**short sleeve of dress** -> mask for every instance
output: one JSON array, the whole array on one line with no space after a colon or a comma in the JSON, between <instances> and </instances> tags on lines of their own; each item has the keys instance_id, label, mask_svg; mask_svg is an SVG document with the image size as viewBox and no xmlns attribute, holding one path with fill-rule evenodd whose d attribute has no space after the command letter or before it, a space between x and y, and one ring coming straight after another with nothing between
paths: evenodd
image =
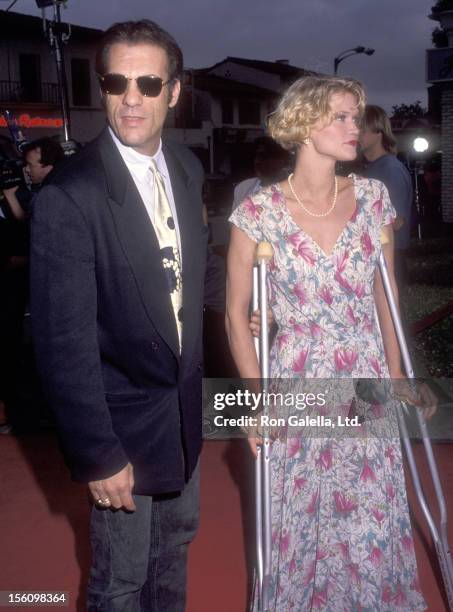
<instances>
[{"instance_id":1,"label":"short sleeve of dress","mask_svg":"<svg viewBox=\"0 0 453 612\"><path fill-rule=\"evenodd\" d=\"M255 197L248 196L238 205L229 217L229 221L247 234L250 239L258 243L264 240L263 233L260 225L263 208L258 203Z\"/></svg>"},{"instance_id":2,"label":"short sleeve of dress","mask_svg":"<svg viewBox=\"0 0 453 612\"><path fill-rule=\"evenodd\" d=\"M381 190L382 212L381 222L381 226L385 226L391 224L396 220L397 214L395 209L390 199L388 190L384 183L380 182L379 185Z\"/></svg>"}]
</instances>

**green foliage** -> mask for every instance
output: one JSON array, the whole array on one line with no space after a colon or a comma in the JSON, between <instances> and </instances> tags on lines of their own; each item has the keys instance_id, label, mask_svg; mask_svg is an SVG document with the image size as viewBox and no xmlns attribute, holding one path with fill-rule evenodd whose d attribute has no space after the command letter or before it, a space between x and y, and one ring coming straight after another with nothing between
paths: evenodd
<instances>
[{"instance_id":1,"label":"green foliage","mask_svg":"<svg viewBox=\"0 0 453 612\"><path fill-rule=\"evenodd\" d=\"M392 118L397 119L411 119L424 117L427 113L427 109L421 106L421 100L417 100L414 104L404 104L396 105L392 106Z\"/></svg>"},{"instance_id":2,"label":"green foliage","mask_svg":"<svg viewBox=\"0 0 453 612\"><path fill-rule=\"evenodd\" d=\"M445 11L453 10L453 0L437 0L437 1L431 8L433 14L434 14Z\"/></svg>"},{"instance_id":3,"label":"green foliage","mask_svg":"<svg viewBox=\"0 0 453 612\"><path fill-rule=\"evenodd\" d=\"M443 48L448 47L448 37L446 33L442 28L438 27L436 27L432 32L432 43L435 48Z\"/></svg>"}]
</instances>

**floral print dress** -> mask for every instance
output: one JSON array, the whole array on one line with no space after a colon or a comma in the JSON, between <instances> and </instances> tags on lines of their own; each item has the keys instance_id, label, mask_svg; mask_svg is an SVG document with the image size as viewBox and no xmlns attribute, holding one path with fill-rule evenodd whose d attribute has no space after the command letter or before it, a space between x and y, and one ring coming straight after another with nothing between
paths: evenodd
<instances>
[{"instance_id":1,"label":"floral print dress","mask_svg":"<svg viewBox=\"0 0 453 612\"><path fill-rule=\"evenodd\" d=\"M396 420L389 429L390 435L368 435L360 437L311 437L303 435L274 440L271 451L273 548L272 552L271 609L276 612L319 610L340 612L415 611L427 609L419 585ZM313 239L296 224L286 206L284 194L277 183L242 201L229 219L255 242L267 241L274 247L268 278L271 305L278 332L272 347L270 362L272 379L309 378L328 379L389 377L382 340L376 320L373 293L374 279L381 247L381 227L394 221L396 214L382 182L352 176L357 208L338 238L330 254L325 253Z\"/></svg>"}]
</instances>

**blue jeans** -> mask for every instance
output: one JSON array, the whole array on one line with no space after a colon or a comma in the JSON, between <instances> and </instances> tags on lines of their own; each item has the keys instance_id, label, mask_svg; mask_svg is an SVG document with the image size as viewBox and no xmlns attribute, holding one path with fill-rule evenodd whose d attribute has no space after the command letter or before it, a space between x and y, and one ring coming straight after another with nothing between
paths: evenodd
<instances>
[{"instance_id":1,"label":"blue jeans","mask_svg":"<svg viewBox=\"0 0 453 612\"><path fill-rule=\"evenodd\" d=\"M88 611L117 612L183 612L185 608L186 586L187 547L194 537L198 526L199 514L199 465L181 494L153 496L134 496L137 511L129 512L100 509L93 505L91 520L92 563L88 588Z\"/></svg>"}]
</instances>

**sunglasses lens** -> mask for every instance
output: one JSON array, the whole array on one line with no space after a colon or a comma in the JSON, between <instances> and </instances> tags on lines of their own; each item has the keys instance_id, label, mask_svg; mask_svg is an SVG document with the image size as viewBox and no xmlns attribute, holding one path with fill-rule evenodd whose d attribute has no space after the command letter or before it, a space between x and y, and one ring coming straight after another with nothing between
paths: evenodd
<instances>
[{"instance_id":1,"label":"sunglasses lens","mask_svg":"<svg viewBox=\"0 0 453 612\"><path fill-rule=\"evenodd\" d=\"M126 91L128 84L128 79L125 75L119 74L105 74L100 80L100 85L103 93L113 95L121 95ZM150 97L157 97L162 92L163 82L160 77L148 76L139 76L136 80L139 90L143 96Z\"/></svg>"},{"instance_id":2,"label":"sunglasses lens","mask_svg":"<svg viewBox=\"0 0 453 612\"><path fill-rule=\"evenodd\" d=\"M158 77L146 76L142 76L137 78L137 84L139 89L143 96L150 97L158 97L162 90L163 83L162 79Z\"/></svg>"},{"instance_id":3,"label":"sunglasses lens","mask_svg":"<svg viewBox=\"0 0 453 612\"><path fill-rule=\"evenodd\" d=\"M128 82L126 76L119 74L106 74L100 81L100 85L103 92L104 93L112 95L118 95L122 94L126 91Z\"/></svg>"}]
</instances>

